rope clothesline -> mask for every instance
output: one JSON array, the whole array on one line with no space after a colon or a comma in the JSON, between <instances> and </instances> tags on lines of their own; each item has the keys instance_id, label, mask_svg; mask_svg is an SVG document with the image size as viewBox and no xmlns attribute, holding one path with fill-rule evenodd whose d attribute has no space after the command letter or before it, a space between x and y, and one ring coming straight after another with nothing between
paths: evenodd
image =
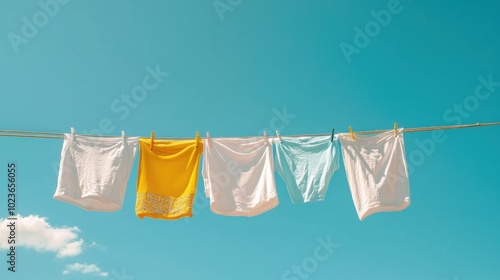
<instances>
[{"instance_id":1,"label":"rope clothesline","mask_svg":"<svg viewBox=\"0 0 500 280\"><path fill-rule=\"evenodd\" d=\"M33 138L63 139L65 133L47 132L30 131L18 130L0 130L0 137L10 137ZM442 130L461 129L468 128L492 126L500 126L500 122L491 122L489 123L480 123L459 125L439 126L426 127L412 128L404 128L404 133L418 132ZM383 130L375 130L354 132L355 135L362 135L377 134L394 130L392 129L387 129ZM181 139L179 140L190 139L195 139L195 137L155 137L155 139L166 140ZM290 135L286 135L286 137L320 136L324 136L331 135L331 133L327 133L325 134L312 134ZM120 137L118 136L102 135L88 134L76 134L80 135L98 137ZM150 138L147 136L139 136L145 138ZM271 138L275 138L275 136L268 136ZM248 138L246 137L239 137L242 138Z\"/></svg>"}]
</instances>

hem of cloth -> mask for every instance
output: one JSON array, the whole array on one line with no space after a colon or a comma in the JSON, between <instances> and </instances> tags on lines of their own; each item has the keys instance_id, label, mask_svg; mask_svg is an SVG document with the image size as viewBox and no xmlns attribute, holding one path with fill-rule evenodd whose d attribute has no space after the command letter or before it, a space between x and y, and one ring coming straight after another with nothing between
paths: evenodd
<instances>
[{"instance_id":1,"label":"hem of cloth","mask_svg":"<svg viewBox=\"0 0 500 280\"><path fill-rule=\"evenodd\" d=\"M192 213L187 213L175 216L164 216L155 214L143 213L136 213L137 217L142 220L143 219L146 217L156 219L171 220L175 220L187 217L190 218L194 217L193 216Z\"/></svg>"},{"instance_id":2,"label":"hem of cloth","mask_svg":"<svg viewBox=\"0 0 500 280\"><path fill-rule=\"evenodd\" d=\"M107 200L101 198L103 197L94 196L90 196L75 198L68 195L62 194L57 194L52 197L55 199L72 205L77 206L82 209L89 211L110 212L114 212L119 210L123 207L115 202ZM96 207L95 204L97 202L102 205Z\"/></svg>"},{"instance_id":3,"label":"hem of cloth","mask_svg":"<svg viewBox=\"0 0 500 280\"><path fill-rule=\"evenodd\" d=\"M305 201L307 200L296 200L298 201L291 200L293 204L302 204L307 203L322 202L326 199L324 197L320 199L311 200Z\"/></svg>"},{"instance_id":4,"label":"hem of cloth","mask_svg":"<svg viewBox=\"0 0 500 280\"><path fill-rule=\"evenodd\" d=\"M360 221L362 221L367 217L376 213L385 212L396 212L401 211L407 208L411 203L410 201L406 202L405 202L398 206L385 206L381 204L377 204L370 207L360 212L358 216L359 216Z\"/></svg>"},{"instance_id":5,"label":"hem of cloth","mask_svg":"<svg viewBox=\"0 0 500 280\"><path fill-rule=\"evenodd\" d=\"M213 213L221 215L230 216L252 217L260 215L276 207L279 203L279 201L277 197L275 197L261 204L257 207L254 209L257 211L220 211L214 208L212 204L211 202L210 209L211 209Z\"/></svg>"},{"instance_id":6,"label":"hem of cloth","mask_svg":"<svg viewBox=\"0 0 500 280\"><path fill-rule=\"evenodd\" d=\"M174 197L167 195L162 195L150 192L144 192L142 193L137 193L136 200L136 216L140 219L147 217L156 219L175 220L185 217L192 217L192 208L194 200L194 194L190 194L179 197Z\"/></svg>"}]
</instances>

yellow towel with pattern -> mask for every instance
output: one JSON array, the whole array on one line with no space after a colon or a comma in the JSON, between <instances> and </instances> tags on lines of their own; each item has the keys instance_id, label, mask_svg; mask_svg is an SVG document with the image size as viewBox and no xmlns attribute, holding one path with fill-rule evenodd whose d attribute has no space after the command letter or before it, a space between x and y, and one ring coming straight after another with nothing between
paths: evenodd
<instances>
[{"instance_id":1,"label":"yellow towel with pattern","mask_svg":"<svg viewBox=\"0 0 500 280\"><path fill-rule=\"evenodd\" d=\"M192 208L197 185L199 165L199 160L203 150L203 143L200 139L194 140L181 140L177 141L163 140L154 140L151 147L151 139L139 138L140 150L140 157L137 184L136 215L141 219L145 217L164 219L178 219L184 217L192 217Z\"/></svg>"}]
</instances>

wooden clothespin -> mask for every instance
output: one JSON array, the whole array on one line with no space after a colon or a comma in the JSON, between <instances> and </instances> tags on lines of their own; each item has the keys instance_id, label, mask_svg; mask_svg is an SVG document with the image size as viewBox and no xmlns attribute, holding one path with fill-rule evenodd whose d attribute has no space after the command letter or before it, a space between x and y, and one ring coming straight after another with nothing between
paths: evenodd
<instances>
[{"instance_id":1,"label":"wooden clothespin","mask_svg":"<svg viewBox=\"0 0 500 280\"><path fill-rule=\"evenodd\" d=\"M198 147L199 137L199 131L196 131L196 147Z\"/></svg>"},{"instance_id":2,"label":"wooden clothespin","mask_svg":"<svg viewBox=\"0 0 500 280\"><path fill-rule=\"evenodd\" d=\"M264 130L263 134L265 142L265 145L269 144L268 143L267 132Z\"/></svg>"},{"instance_id":3,"label":"wooden clothespin","mask_svg":"<svg viewBox=\"0 0 500 280\"><path fill-rule=\"evenodd\" d=\"M348 127L348 128L350 135L353 141L354 139L355 141L355 137L351 126Z\"/></svg>"},{"instance_id":4,"label":"wooden clothespin","mask_svg":"<svg viewBox=\"0 0 500 280\"><path fill-rule=\"evenodd\" d=\"M75 139L75 130L72 126L70 129L72 138L72 141L76 140Z\"/></svg>"},{"instance_id":5,"label":"wooden clothespin","mask_svg":"<svg viewBox=\"0 0 500 280\"><path fill-rule=\"evenodd\" d=\"M276 130L276 134L281 144L282 140L280 134L278 130Z\"/></svg>"},{"instance_id":6,"label":"wooden clothespin","mask_svg":"<svg viewBox=\"0 0 500 280\"><path fill-rule=\"evenodd\" d=\"M211 140L209 132L206 132L206 136L207 142L206 140L207 144L207 147L210 148L211 146L210 142Z\"/></svg>"},{"instance_id":7,"label":"wooden clothespin","mask_svg":"<svg viewBox=\"0 0 500 280\"><path fill-rule=\"evenodd\" d=\"M397 137L398 133L397 135L397 130L398 126L396 122L394 124L394 137Z\"/></svg>"},{"instance_id":8,"label":"wooden clothespin","mask_svg":"<svg viewBox=\"0 0 500 280\"><path fill-rule=\"evenodd\" d=\"M335 129L333 127L331 135L331 142L333 142L334 138L334 133Z\"/></svg>"},{"instance_id":9,"label":"wooden clothespin","mask_svg":"<svg viewBox=\"0 0 500 280\"><path fill-rule=\"evenodd\" d=\"M153 148L154 140L155 133L156 132L152 131L151 136L150 146L150 150L154 149Z\"/></svg>"}]
</instances>

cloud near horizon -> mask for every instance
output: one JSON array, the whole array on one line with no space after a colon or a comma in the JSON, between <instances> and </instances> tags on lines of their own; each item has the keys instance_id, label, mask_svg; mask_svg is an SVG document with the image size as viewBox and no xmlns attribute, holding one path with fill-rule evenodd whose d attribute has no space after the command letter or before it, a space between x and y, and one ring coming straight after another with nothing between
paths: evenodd
<instances>
[{"instance_id":1,"label":"cloud near horizon","mask_svg":"<svg viewBox=\"0 0 500 280\"><path fill-rule=\"evenodd\" d=\"M74 263L66 266L66 270L63 271L63 275L67 275L71 273L92 274L94 274L102 277L106 277L110 274L107 272L102 272L100 268L95 264L88 264L84 263L82 264L78 263Z\"/></svg>"},{"instance_id":2,"label":"cloud near horizon","mask_svg":"<svg viewBox=\"0 0 500 280\"><path fill-rule=\"evenodd\" d=\"M78 227L54 227L49 224L46 217L40 217L37 215L31 215L24 217L18 214L16 224L17 235L16 238L16 246L33 249L39 252L55 252L58 258L73 257L82 253L84 245L84 240L78 237L80 231ZM6 250L11 246L7 241L7 237L10 233L10 229L7 227L10 221L5 218L0 218L0 250Z\"/></svg>"}]
</instances>

